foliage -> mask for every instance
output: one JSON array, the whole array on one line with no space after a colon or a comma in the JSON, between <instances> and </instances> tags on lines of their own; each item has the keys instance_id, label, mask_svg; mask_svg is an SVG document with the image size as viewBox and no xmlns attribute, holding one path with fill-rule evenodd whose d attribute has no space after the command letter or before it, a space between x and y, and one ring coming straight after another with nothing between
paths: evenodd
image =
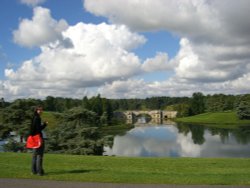
<instances>
[{"instance_id":1,"label":"foliage","mask_svg":"<svg viewBox=\"0 0 250 188\"><path fill-rule=\"evenodd\" d=\"M195 115L203 113L205 110L205 106L204 95L202 93L198 92L197 93L193 93L191 101L190 110L190 115Z\"/></svg>"},{"instance_id":2,"label":"foliage","mask_svg":"<svg viewBox=\"0 0 250 188\"><path fill-rule=\"evenodd\" d=\"M7 107L9 104L9 102L6 102L4 98L1 98L0 101L0 109Z\"/></svg>"},{"instance_id":3,"label":"foliage","mask_svg":"<svg viewBox=\"0 0 250 188\"><path fill-rule=\"evenodd\" d=\"M84 108L88 109L88 110L96 113L100 120L102 124L109 125L113 124L112 123L113 115L113 109L109 99L103 98L99 95L95 97L93 97L90 99L89 99L86 97L83 98L82 103Z\"/></svg>"},{"instance_id":4,"label":"foliage","mask_svg":"<svg viewBox=\"0 0 250 188\"><path fill-rule=\"evenodd\" d=\"M60 124L54 129L48 133L49 138L50 138L47 142L47 147L48 151L53 152L66 153L73 154L96 155L102 155L103 149L103 142L98 131L98 128L92 126L99 126L99 122L97 117L98 117L96 113L77 107L79 108L74 108L66 112Z\"/></svg>"},{"instance_id":5,"label":"foliage","mask_svg":"<svg viewBox=\"0 0 250 188\"><path fill-rule=\"evenodd\" d=\"M77 107L73 108L64 113L64 117L62 117L63 119L63 123L70 123L78 126L82 126L94 124L94 125L98 126L99 122L99 117L95 112L84 109L80 107Z\"/></svg>"},{"instance_id":6,"label":"foliage","mask_svg":"<svg viewBox=\"0 0 250 188\"><path fill-rule=\"evenodd\" d=\"M250 95L245 95L247 96L242 97L239 102L239 104L237 108L237 116L240 117L238 118L242 120L245 119L250 119Z\"/></svg>"},{"instance_id":7,"label":"foliage","mask_svg":"<svg viewBox=\"0 0 250 188\"><path fill-rule=\"evenodd\" d=\"M63 112L70 109L74 107L78 107L81 106L81 101L78 99L65 98L59 97L48 96L43 102L44 109L47 111L62 112Z\"/></svg>"},{"instance_id":8,"label":"foliage","mask_svg":"<svg viewBox=\"0 0 250 188\"><path fill-rule=\"evenodd\" d=\"M209 95L205 97L205 108L207 112L218 112L222 111L233 110L235 105L236 99L237 97L232 95L216 94L214 95Z\"/></svg>"},{"instance_id":9,"label":"foliage","mask_svg":"<svg viewBox=\"0 0 250 188\"><path fill-rule=\"evenodd\" d=\"M177 113L177 117L185 117L189 115L190 109L190 105L185 103L179 103L181 104L176 104L169 106L168 106L163 110L175 111L179 112Z\"/></svg>"},{"instance_id":10,"label":"foliage","mask_svg":"<svg viewBox=\"0 0 250 188\"><path fill-rule=\"evenodd\" d=\"M33 114L34 107L42 103L41 102L40 100L30 99L17 99L8 106L2 109L2 114L1 121L3 122L0 122L4 127L3 129L2 136L6 136L6 131L10 132L11 131L15 131L16 133L22 137L26 138L28 134L31 121L31 118Z\"/></svg>"},{"instance_id":11,"label":"foliage","mask_svg":"<svg viewBox=\"0 0 250 188\"><path fill-rule=\"evenodd\" d=\"M152 98L140 99L113 99L110 101L112 105L114 111L117 110L117 111L122 110L157 110L161 109L162 110L166 108L166 106L183 103L188 103L190 99L187 97L150 97Z\"/></svg>"},{"instance_id":12,"label":"foliage","mask_svg":"<svg viewBox=\"0 0 250 188\"><path fill-rule=\"evenodd\" d=\"M46 112L43 114L42 119L49 121L49 125L47 129L49 139L47 143L47 149L50 151L63 152L64 149L71 153L83 153L88 154L99 153L97 148L103 144L107 135L100 134L101 127L122 124L122 121L115 117L114 112L128 110L154 110L158 109L165 110L173 110L178 111L178 121L185 121L189 122L227 124L227 126L234 124L249 124L249 120L243 120L250 118L250 94L240 95L233 95L215 94L206 96L199 92L193 94L192 97L154 97L143 99L109 99L103 98L99 95L90 98L84 97L81 99L76 99L48 96L45 100L31 99L18 99L12 102L7 102L2 98L0 101L0 138L6 139L11 131L15 131L20 136L25 139L28 134L34 107L39 105L43 106ZM179 117L184 117L196 114L200 114L199 116L194 116L189 118L179 119ZM63 140L63 134L70 138L69 140ZM94 133L90 138L86 133ZM80 144L73 146L73 141ZM204 112L218 112L212 113L202 114ZM222 111L231 111L222 114ZM198 142L203 142L198 137ZM81 134L85 138L79 138ZM86 151L88 147L91 151ZM86 149L81 150L82 147Z\"/></svg>"},{"instance_id":13,"label":"foliage","mask_svg":"<svg viewBox=\"0 0 250 188\"><path fill-rule=\"evenodd\" d=\"M17 141L12 138L9 138L7 142L8 143L4 145L3 148L4 151L8 152L13 151L11 152L16 152L23 151L24 149L24 143L17 142Z\"/></svg>"}]
</instances>

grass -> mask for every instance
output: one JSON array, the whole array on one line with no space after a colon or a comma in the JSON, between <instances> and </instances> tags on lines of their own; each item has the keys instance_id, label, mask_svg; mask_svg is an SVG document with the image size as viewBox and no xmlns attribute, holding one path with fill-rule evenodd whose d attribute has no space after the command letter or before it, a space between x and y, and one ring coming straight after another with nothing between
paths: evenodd
<instances>
[{"instance_id":1,"label":"grass","mask_svg":"<svg viewBox=\"0 0 250 188\"><path fill-rule=\"evenodd\" d=\"M250 125L250 120L239 120L236 114L236 112L232 111L228 111L226 112L221 112L209 113L205 113L189 117L179 118L176 119L177 122L191 123L210 124L229 125Z\"/></svg>"},{"instance_id":2,"label":"grass","mask_svg":"<svg viewBox=\"0 0 250 188\"><path fill-rule=\"evenodd\" d=\"M0 163L1 169L0 174L0 178L28 178L33 179L56 180L70 181L93 182L131 183L160 184L190 184L211 185L215 184L220 185L250 185L250 159L236 159L228 158L224 159L202 158L138 158L118 157L96 156L81 156L71 155L45 154L44 164L46 175L42 177L31 175L30 170L31 154L17 153L0 153Z\"/></svg>"},{"instance_id":3,"label":"grass","mask_svg":"<svg viewBox=\"0 0 250 188\"><path fill-rule=\"evenodd\" d=\"M48 123L48 128L51 129L55 128L57 125L60 118L59 119L60 113L52 112L45 111L43 112L41 117L43 121L47 121Z\"/></svg>"}]
</instances>

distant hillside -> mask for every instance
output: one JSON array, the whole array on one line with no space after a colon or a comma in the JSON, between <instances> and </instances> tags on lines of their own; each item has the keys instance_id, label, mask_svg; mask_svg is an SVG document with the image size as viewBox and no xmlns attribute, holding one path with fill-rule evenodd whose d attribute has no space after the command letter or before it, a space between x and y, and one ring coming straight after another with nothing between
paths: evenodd
<instances>
[{"instance_id":1,"label":"distant hillside","mask_svg":"<svg viewBox=\"0 0 250 188\"><path fill-rule=\"evenodd\" d=\"M58 125L58 121L59 122L61 118L61 114L60 113L52 112L44 111L42 115L42 119L43 121L47 121L48 123L48 127L46 128L52 129L50 128L54 128Z\"/></svg>"},{"instance_id":2,"label":"distant hillside","mask_svg":"<svg viewBox=\"0 0 250 188\"><path fill-rule=\"evenodd\" d=\"M193 116L182 118L177 118L176 121L179 122L192 123L211 124L243 124L250 125L250 120L239 120L237 116L235 111L228 111L224 112L215 112L205 113Z\"/></svg>"}]
</instances>

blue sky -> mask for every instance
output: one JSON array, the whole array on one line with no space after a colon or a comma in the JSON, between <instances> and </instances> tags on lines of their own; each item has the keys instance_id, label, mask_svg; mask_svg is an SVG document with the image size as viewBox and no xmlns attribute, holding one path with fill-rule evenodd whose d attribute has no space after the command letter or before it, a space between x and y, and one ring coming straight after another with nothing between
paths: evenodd
<instances>
[{"instance_id":1,"label":"blue sky","mask_svg":"<svg viewBox=\"0 0 250 188\"><path fill-rule=\"evenodd\" d=\"M154 96L190 96L194 92L202 92L206 94L222 93L229 94L236 94L249 93L250 89L249 85L250 77L249 70L250 50L249 21L246 19L249 13L250 2L246 0L236 1L196 0L179 1L169 0L136 1L108 0L104 1L92 0L59 0L1 0L0 5L0 96L10 100L17 98L43 98L49 95L66 97L81 98L86 95L92 96L98 93L105 97L112 98L142 98Z\"/></svg>"}]
</instances>

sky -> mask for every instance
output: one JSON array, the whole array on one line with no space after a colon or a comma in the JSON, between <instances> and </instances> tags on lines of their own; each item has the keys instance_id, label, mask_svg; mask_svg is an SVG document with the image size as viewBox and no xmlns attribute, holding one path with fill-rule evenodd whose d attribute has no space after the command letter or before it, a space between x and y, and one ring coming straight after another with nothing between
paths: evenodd
<instances>
[{"instance_id":1,"label":"sky","mask_svg":"<svg viewBox=\"0 0 250 188\"><path fill-rule=\"evenodd\" d=\"M0 0L0 97L6 100L13 100L19 98L44 98L48 96L78 98L100 95L107 98L143 98L155 96L191 96L195 92L201 92L205 94L241 94L250 93L250 18L250 0L187 0L183 1L173 0L73 0Z\"/></svg>"}]
</instances>

